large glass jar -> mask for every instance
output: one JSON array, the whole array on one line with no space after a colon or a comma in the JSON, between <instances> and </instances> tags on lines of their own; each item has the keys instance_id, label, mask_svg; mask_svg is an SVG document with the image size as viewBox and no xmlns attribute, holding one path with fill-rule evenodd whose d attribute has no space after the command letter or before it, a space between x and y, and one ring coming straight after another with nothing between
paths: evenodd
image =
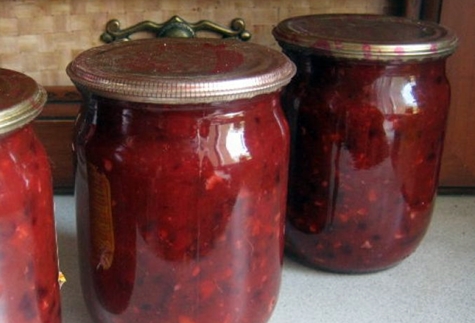
<instances>
[{"instance_id":1,"label":"large glass jar","mask_svg":"<svg viewBox=\"0 0 475 323\"><path fill-rule=\"evenodd\" d=\"M279 23L273 32L284 51L297 65L298 73L283 95L283 104L291 131L291 148L288 207L286 230L286 250L298 260L311 266L331 271L353 273L377 271L393 266L411 254L419 244L429 225L435 197L449 105L449 86L445 73L445 60L454 50L457 40L450 31L434 23L413 21L403 18L368 15L344 15L336 14L294 17Z\"/></svg>"},{"instance_id":2,"label":"large glass jar","mask_svg":"<svg viewBox=\"0 0 475 323\"><path fill-rule=\"evenodd\" d=\"M42 145L35 135L30 122L40 113L46 100L46 91L29 77L13 70L0 69L0 323L61 323L57 251L53 207L52 180L48 158Z\"/></svg>"},{"instance_id":3,"label":"large glass jar","mask_svg":"<svg viewBox=\"0 0 475 323\"><path fill-rule=\"evenodd\" d=\"M146 39L102 46L84 52L68 66L68 73L87 100L78 119L77 132L74 144L77 157L76 194L81 280L88 308L96 322L260 323L268 320L276 302L280 283L283 251L283 230L286 200L289 139L287 124L280 105L280 90L295 73L295 67L282 53L261 46L229 40L201 39Z\"/></svg>"}]
</instances>

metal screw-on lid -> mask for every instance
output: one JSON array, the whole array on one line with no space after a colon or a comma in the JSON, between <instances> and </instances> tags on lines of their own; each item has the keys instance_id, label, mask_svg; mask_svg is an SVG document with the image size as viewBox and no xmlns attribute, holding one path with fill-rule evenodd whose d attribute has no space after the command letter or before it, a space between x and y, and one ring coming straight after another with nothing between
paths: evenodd
<instances>
[{"instance_id":1,"label":"metal screw-on lid","mask_svg":"<svg viewBox=\"0 0 475 323\"><path fill-rule=\"evenodd\" d=\"M287 84L295 73L295 66L287 57L278 51L260 45L230 40L196 38L192 39L172 38L155 38L109 44L90 49L82 53L69 64L67 72L74 83L79 87L101 96L128 101L178 104L191 103L207 103L219 101L229 101L256 96L260 94L273 92Z\"/></svg>"},{"instance_id":2,"label":"metal screw-on lid","mask_svg":"<svg viewBox=\"0 0 475 323\"><path fill-rule=\"evenodd\" d=\"M19 128L32 121L41 111L47 99L47 92L31 78L21 73L11 70L0 68L0 134L4 134L11 131Z\"/></svg>"},{"instance_id":3,"label":"metal screw-on lid","mask_svg":"<svg viewBox=\"0 0 475 323\"><path fill-rule=\"evenodd\" d=\"M457 45L458 40L453 32L435 23L424 21L416 21L401 17L374 15L344 14L326 14L324 15L313 15L290 18L279 23L273 30L273 34L276 39L283 47L290 46L312 50L320 54L346 58L374 60L409 60L444 57L453 53Z\"/></svg>"}]
</instances>

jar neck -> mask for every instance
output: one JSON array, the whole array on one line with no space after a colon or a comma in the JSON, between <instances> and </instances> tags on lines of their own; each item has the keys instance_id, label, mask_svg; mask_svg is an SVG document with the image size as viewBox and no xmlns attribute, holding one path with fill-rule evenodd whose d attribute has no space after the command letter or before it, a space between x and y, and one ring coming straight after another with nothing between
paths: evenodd
<instances>
[{"instance_id":1,"label":"jar neck","mask_svg":"<svg viewBox=\"0 0 475 323\"><path fill-rule=\"evenodd\" d=\"M340 74L344 73L348 76L358 76L358 74L364 74L364 78L369 82L383 75L388 77L393 76L397 76L412 75L416 77L423 75L428 76L445 78L446 57L434 59L426 59L418 61L404 61L400 60L388 61L366 60L360 60L318 55L310 51L302 51L286 50L285 53L297 65L297 72L296 79L302 78L307 80L313 76L323 75L336 77Z\"/></svg>"},{"instance_id":2,"label":"jar neck","mask_svg":"<svg viewBox=\"0 0 475 323\"><path fill-rule=\"evenodd\" d=\"M27 125L4 134L0 134L0 152L7 152L13 150L17 152L25 152L29 150L31 146L31 141L34 137L33 127L29 123Z\"/></svg>"},{"instance_id":3,"label":"jar neck","mask_svg":"<svg viewBox=\"0 0 475 323\"><path fill-rule=\"evenodd\" d=\"M98 132L105 131L109 132L116 131L125 134L148 132L152 129L166 127L173 120L172 124L181 124L181 129L167 129L166 133L185 133L196 132L196 128L201 121L220 123L228 123L233 119L242 115L247 112L261 107L265 109L269 109L269 102L278 102L279 98L279 91L266 94L264 94L248 99L243 99L232 101L201 104L186 104L180 105L154 104L131 102L99 97L95 97L96 103L94 107L95 120ZM276 106L275 103L270 106Z\"/></svg>"}]
</instances>

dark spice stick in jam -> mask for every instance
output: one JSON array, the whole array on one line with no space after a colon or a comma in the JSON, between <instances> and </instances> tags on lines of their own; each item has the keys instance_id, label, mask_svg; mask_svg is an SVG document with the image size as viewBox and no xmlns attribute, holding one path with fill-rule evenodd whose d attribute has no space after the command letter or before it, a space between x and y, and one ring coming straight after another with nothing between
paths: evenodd
<instances>
[{"instance_id":1,"label":"dark spice stick in jam","mask_svg":"<svg viewBox=\"0 0 475 323\"><path fill-rule=\"evenodd\" d=\"M445 74L445 59L454 49L457 40L450 32L435 24L416 22L400 18L365 15L318 15L292 18L280 23L273 32L286 53L297 65L299 72L283 93L283 106L290 125L292 139L286 233L286 251L300 261L317 268L338 272L355 273L381 270L395 265L413 252L423 237L429 225L436 190L449 104L449 86Z\"/></svg>"},{"instance_id":2,"label":"dark spice stick in jam","mask_svg":"<svg viewBox=\"0 0 475 323\"><path fill-rule=\"evenodd\" d=\"M35 135L30 123L41 111L46 99L46 92L27 76L11 70L0 69L0 323L60 323L60 299L58 277L58 266L56 240L53 210L53 195L49 162L43 147Z\"/></svg>"},{"instance_id":3,"label":"dark spice stick in jam","mask_svg":"<svg viewBox=\"0 0 475 323\"><path fill-rule=\"evenodd\" d=\"M280 283L284 241L283 234L286 199L289 140L288 128L280 104L280 88L289 81L294 72L294 66L284 55L266 48L232 41L158 39L106 46L84 53L67 69L72 78L90 99L81 112L75 142L77 161L76 191L78 231L82 285L90 312L97 322L160 322L201 323L214 322L265 323L269 318L277 300ZM127 85L105 87L78 76L83 70L113 80L117 78ZM114 58L110 66L91 69L103 56ZM134 77L146 85L136 89ZM178 53L192 55L177 61ZM141 93L142 89L152 89L148 94ZM129 65L134 58L136 66Z\"/></svg>"}]
</instances>

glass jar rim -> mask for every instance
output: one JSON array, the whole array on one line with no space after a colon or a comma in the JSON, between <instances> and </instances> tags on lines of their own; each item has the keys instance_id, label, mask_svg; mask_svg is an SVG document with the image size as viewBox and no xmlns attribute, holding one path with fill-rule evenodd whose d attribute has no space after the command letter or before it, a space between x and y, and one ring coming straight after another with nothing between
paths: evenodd
<instances>
[{"instance_id":1,"label":"glass jar rim","mask_svg":"<svg viewBox=\"0 0 475 323\"><path fill-rule=\"evenodd\" d=\"M4 134L20 128L34 120L40 114L47 99L47 93L45 89L29 76L13 70L0 68L0 134Z\"/></svg>"},{"instance_id":2,"label":"glass jar rim","mask_svg":"<svg viewBox=\"0 0 475 323\"><path fill-rule=\"evenodd\" d=\"M349 58L371 60L419 60L445 57L451 55L457 47L458 39L451 30L436 23L425 21L413 20L405 17L387 16L372 14L319 14L288 18L280 22L273 30L273 35L282 47L311 51L319 54L341 58Z\"/></svg>"}]
</instances>

